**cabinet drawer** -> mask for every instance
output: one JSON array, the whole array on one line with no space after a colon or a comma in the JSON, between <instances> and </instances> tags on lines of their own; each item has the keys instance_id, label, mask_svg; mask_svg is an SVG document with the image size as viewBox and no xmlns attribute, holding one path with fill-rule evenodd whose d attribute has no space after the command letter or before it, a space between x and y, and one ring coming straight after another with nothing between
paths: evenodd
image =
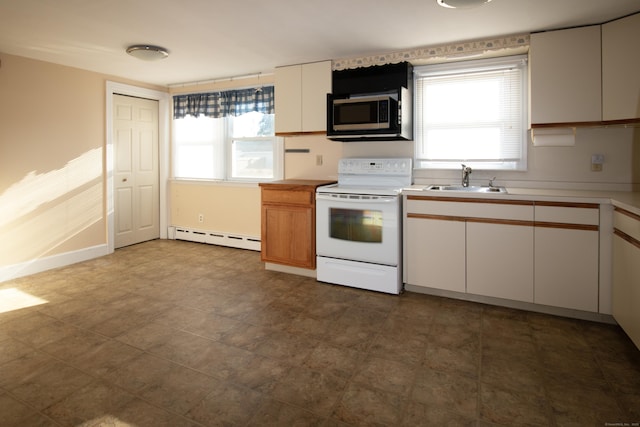
<instances>
[{"instance_id":1,"label":"cabinet drawer","mask_svg":"<svg viewBox=\"0 0 640 427\"><path fill-rule=\"evenodd\" d=\"M406 210L409 215L414 214L418 214L455 217L462 220L484 219L491 220L533 221L533 202L523 201L486 201L479 199L451 198L433 198L429 199L416 198L409 196L407 200Z\"/></svg>"},{"instance_id":2,"label":"cabinet drawer","mask_svg":"<svg viewBox=\"0 0 640 427\"><path fill-rule=\"evenodd\" d=\"M310 206L313 205L315 192L303 191L280 190L274 189L263 189L262 196L262 202L265 203L290 204Z\"/></svg>"},{"instance_id":3,"label":"cabinet drawer","mask_svg":"<svg viewBox=\"0 0 640 427\"><path fill-rule=\"evenodd\" d=\"M622 232L636 240L640 242L640 217L630 212L617 208L614 212L614 228Z\"/></svg>"},{"instance_id":4,"label":"cabinet drawer","mask_svg":"<svg viewBox=\"0 0 640 427\"><path fill-rule=\"evenodd\" d=\"M413 200L409 199L407 202L406 209L408 214L418 214L457 217L464 217L465 214L464 205L454 202L419 200Z\"/></svg>"},{"instance_id":5,"label":"cabinet drawer","mask_svg":"<svg viewBox=\"0 0 640 427\"><path fill-rule=\"evenodd\" d=\"M553 205L540 205L536 204L535 209L535 222L541 222L562 223L569 224L592 225L599 225L599 205L590 205L590 204L571 206Z\"/></svg>"}]
</instances>

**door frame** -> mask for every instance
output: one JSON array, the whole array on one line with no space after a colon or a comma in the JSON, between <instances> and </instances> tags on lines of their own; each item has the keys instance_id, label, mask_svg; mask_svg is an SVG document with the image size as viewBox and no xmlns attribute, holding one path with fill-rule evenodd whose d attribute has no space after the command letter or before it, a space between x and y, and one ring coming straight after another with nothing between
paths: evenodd
<instances>
[{"instance_id":1,"label":"door frame","mask_svg":"<svg viewBox=\"0 0 640 427\"><path fill-rule=\"evenodd\" d=\"M149 99L158 101L158 128L159 194L159 215L160 239L167 239L168 209L167 184L169 176L170 116L170 93L110 81L106 81L106 142L105 157L106 179L106 197L107 241L108 253L114 253L115 237L114 186L114 154L113 131L113 95L125 95Z\"/></svg>"}]
</instances>

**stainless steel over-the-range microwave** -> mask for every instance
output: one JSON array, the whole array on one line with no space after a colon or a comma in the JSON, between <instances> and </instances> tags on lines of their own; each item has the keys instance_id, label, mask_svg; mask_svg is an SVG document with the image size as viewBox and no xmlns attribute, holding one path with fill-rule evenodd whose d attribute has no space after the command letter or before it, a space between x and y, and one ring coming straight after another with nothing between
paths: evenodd
<instances>
[{"instance_id":1,"label":"stainless steel over-the-range microwave","mask_svg":"<svg viewBox=\"0 0 640 427\"><path fill-rule=\"evenodd\" d=\"M404 87L394 93L347 96L340 96L328 95L327 116L327 135L329 139L344 141L371 140L404 140L411 139L412 133L411 106L410 96Z\"/></svg>"},{"instance_id":2,"label":"stainless steel over-the-range microwave","mask_svg":"<svg viewBox=\"0 0 640 427\"><path fill-rule=\"evenodd\" d=\"M398 101L387 95L381 95L379 96L367 96L343 99L334 99L332 111L333 119L333 131L391 129L397 121Z\"/></svg>"}]
</instances>

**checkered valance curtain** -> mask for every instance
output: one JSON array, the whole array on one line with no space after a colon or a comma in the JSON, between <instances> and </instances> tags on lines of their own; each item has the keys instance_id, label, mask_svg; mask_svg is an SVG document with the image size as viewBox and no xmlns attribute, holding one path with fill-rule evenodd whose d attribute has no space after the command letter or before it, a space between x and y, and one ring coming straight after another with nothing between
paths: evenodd
<instances>
[{"instance_id":1,"label":"checkered valance curtain","mask_svg":"<svg viewBox=\"0 0 640 427\"><path fill-rule=\"evenodd\" d=\"M173 97L173 115L175 119L185 118L188 115L195 117L202 115L213 118L217 118L229 116L236 116L250 112L259 112L265 114L274 114L274 86L263 86L265 87L236 90L232 90L220 92L177 95Z\"/></svg>"}]
</instances>

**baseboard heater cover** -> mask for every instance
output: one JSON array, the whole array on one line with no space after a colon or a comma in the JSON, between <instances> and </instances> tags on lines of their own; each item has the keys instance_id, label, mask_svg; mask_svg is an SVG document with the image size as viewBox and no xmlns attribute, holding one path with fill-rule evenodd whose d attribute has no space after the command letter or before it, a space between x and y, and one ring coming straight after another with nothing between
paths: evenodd
<instances>
[{"instance_id":1,"label":"baseboard heater cover","mask_svg":"<svg viewBox=\"0 0 640 427\"><path fill-rule=\"evenodd\" d=\"M259 251L261 250L261 243L260 239L255 237L208 231L197 230L181 227L175 227L175 240L180 240L224 246Z\"/></svg>"}]
</instances>

